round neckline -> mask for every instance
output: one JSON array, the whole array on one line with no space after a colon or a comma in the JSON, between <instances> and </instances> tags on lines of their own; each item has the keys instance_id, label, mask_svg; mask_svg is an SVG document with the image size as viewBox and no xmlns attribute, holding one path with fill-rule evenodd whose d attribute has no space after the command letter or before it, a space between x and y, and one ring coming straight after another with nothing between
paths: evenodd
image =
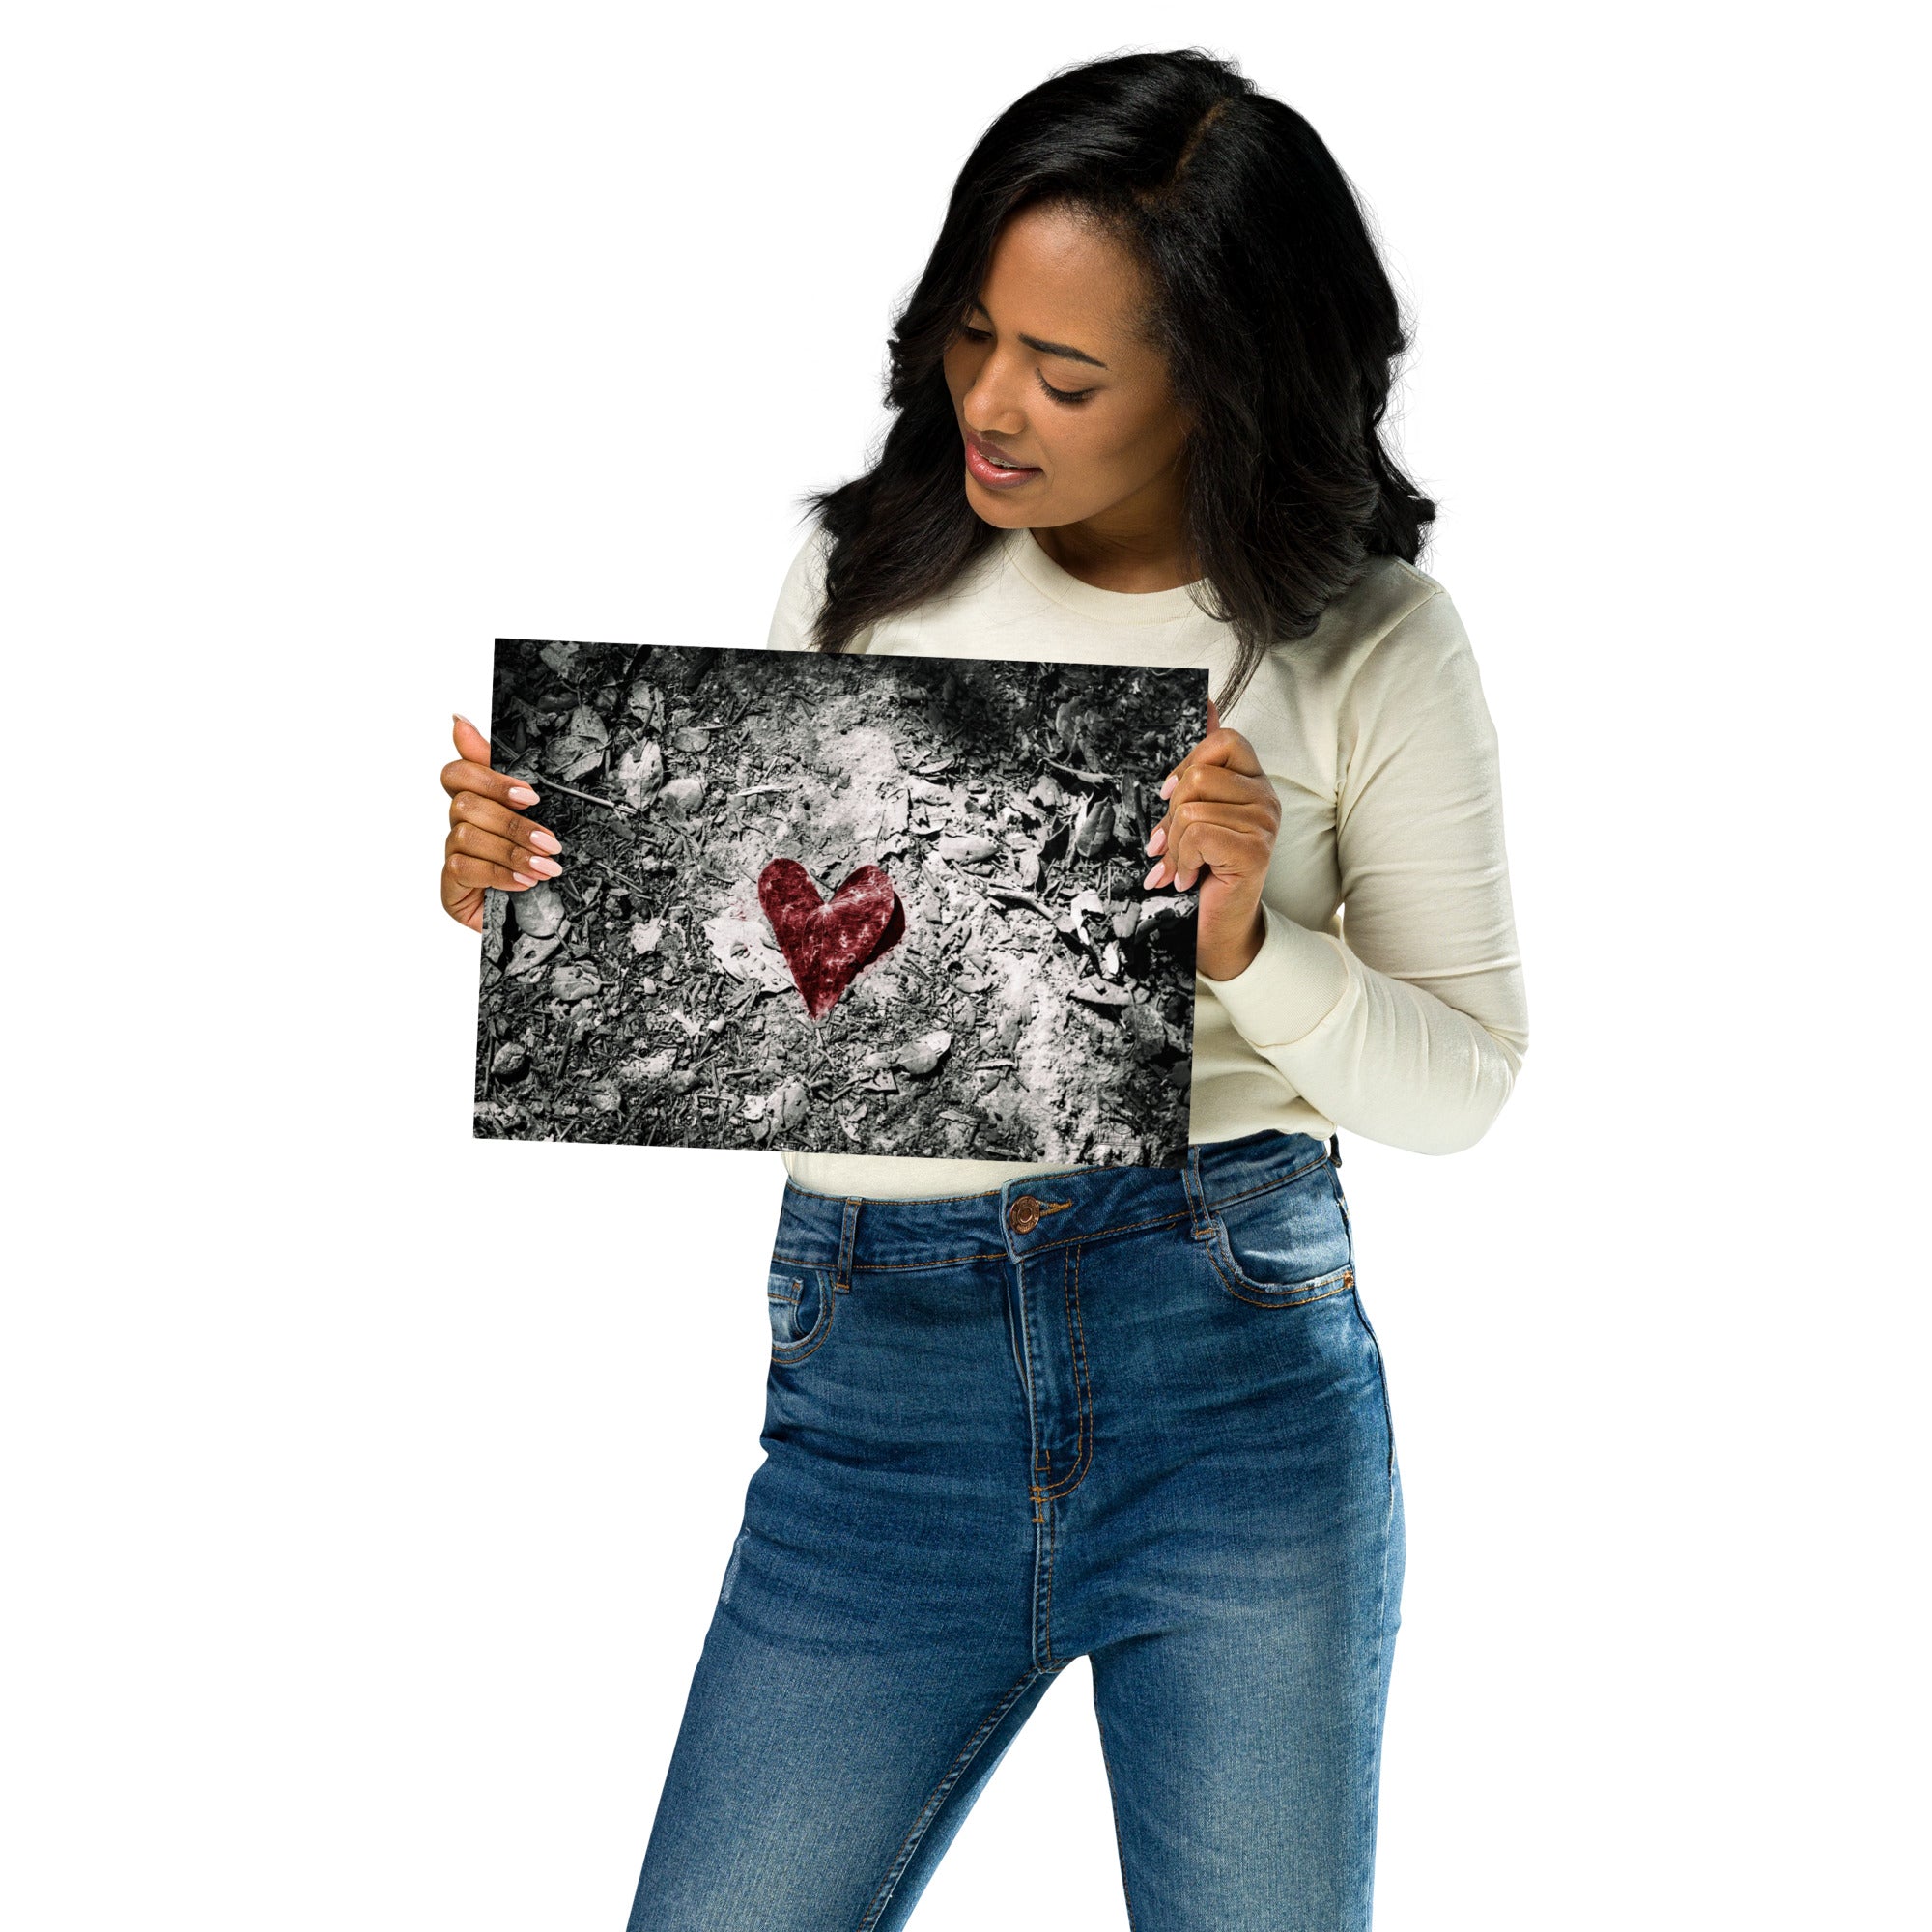
<instances>
[{"instance_id":1,"label":"round neckline","mask_svg":"<svg viewBox=\"0 0 1932 1932\"><path fill-rule=\"evenodd\" d=\"M1191 593L1208 580L1198 579L1191 583L1150 592L1123 592L1094 586L1064 569L1043 549L1030 526L1019 526L1009 533L1008 554L1022 576L1044 595L1084 615L1114 624L1142 625L1205 614Z\"/></svg>"}]
</instances>

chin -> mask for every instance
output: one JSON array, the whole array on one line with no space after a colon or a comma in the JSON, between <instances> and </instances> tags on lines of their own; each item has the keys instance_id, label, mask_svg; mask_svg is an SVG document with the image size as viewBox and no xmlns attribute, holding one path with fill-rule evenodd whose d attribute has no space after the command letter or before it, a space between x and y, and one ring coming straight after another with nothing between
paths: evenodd
<instances>
[{"instance_id":1,"label":"chin","mask_svg":"<svg viewBox=\"0 0 1932 1932\"><path fill-rule=\"evenodd\" d=\"M1051 517L1041 515L1041 502L1037 498L1023 504L1009 499L1008 493L983 487L968 474L966 482L966 499L984 522L1006 528L1030 527L1054 521Z\"/></svg>"}]
</instances>

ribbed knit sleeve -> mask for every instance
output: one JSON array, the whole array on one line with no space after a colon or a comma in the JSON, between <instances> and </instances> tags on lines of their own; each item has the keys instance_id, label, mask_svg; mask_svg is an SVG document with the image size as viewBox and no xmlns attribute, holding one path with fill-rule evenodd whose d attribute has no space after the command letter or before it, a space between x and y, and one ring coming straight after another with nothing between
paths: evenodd
<instances>
[{"instance_id":1,"label":"ribbed knit sleeve","mask_svg":"<svg viewBox=\"0 0 1932 1932\"><path fill-rule=\"evenodd\" d=\"M1371 646L1346 687L1338 709L1336 844L1342 895L1341 936L1301 926L1264 902L1264 943L1253 961L1230 980L1206 980L1241 1036L1327 1118L1371 1139L1421 1152L1456 1152L1479 1141L1505 1103L1527 1048L1527 1010L1506 864L1497 741L1467 636L1448 594L1437 588Z\"/></svg>"}]
</instances>

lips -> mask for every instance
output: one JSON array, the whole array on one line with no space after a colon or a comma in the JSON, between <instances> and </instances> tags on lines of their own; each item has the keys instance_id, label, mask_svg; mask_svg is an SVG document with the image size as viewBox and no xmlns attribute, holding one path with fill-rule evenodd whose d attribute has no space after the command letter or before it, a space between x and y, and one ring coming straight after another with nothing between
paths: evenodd
<instances>
[{"instance_id":1,"label":"lips","mask_svg":"<svg viewBox=\"0 0 1932 1932\"><path fill-rule=\"evenodd\" d=\"M1016 463L1002 452L976 437L968 436L967 440L985 461L1001 468L1023 471L1036 469L1039 467Z\"/></svg>"}]
</instances>

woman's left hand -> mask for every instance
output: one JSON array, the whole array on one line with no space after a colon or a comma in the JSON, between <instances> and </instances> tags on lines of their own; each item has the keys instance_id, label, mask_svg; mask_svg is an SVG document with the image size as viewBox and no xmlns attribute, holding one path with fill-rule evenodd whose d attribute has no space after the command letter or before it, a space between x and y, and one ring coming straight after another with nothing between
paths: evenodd
<instances>
[{"instance_id":1,"label":"woman's left hand","mask_svg":"<svg viewBox=\"0 0 1932 1932\"><path fill-rule=\"evenodd\" d=\"M1260 904L1280 821L1280 799L1244 735L1221 725L1212 697L1208 699L1208 733L1165 781L1168 810L1145 849L1160 857L1143 883L1150 888L1171 879L1178 890L1188 890L1199 876L1196 971L1208 980L1229 980L1240 973L1259 952L1265 932Z\"/></svg>"}]
</instances>

